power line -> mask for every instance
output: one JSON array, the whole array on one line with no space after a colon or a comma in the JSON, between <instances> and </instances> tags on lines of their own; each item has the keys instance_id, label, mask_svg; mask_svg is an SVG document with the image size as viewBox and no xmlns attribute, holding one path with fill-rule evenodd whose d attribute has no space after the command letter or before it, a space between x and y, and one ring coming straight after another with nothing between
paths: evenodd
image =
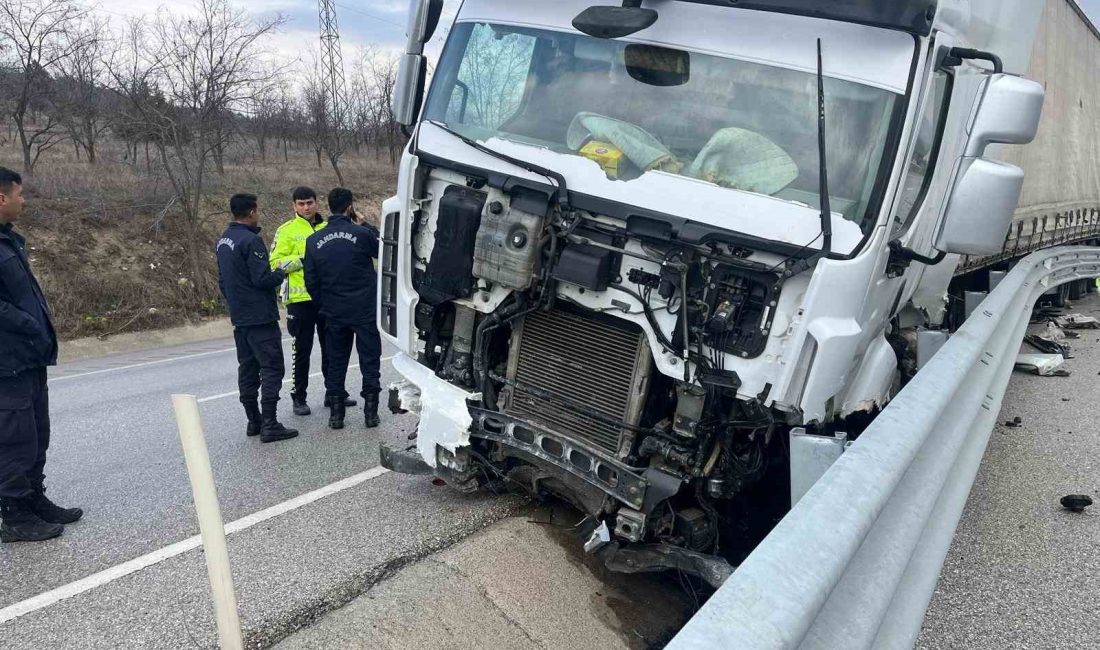
<instances>
[{"instance_id":1,"label":"power line","mask_svg":"<svg viewBox=\"0 0 1100 650\"><path fill-rule=\"evenodd\" d=\"M343 9L354 12L373 19L404 30L406 26L371 13L340 3L333 3L333 4Z\"/></svg>"}]
</instances>

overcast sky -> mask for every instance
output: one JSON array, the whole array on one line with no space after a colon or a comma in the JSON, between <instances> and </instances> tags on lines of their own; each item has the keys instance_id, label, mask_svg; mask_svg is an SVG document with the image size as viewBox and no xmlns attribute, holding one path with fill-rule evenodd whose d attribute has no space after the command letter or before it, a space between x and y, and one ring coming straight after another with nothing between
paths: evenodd
<instances>
[{"instance_id":1,"label":"overcast sky","mask_svg":"<svg viewBox=\"0 0 1100 650\"><path fill-rule=\"evenodd\" d=\"M1083 7L1085 11L1090 17L1094 24L1100 25L1100 0L1078 0L1079 4Z\"/></svg>"},{"instance_id":2,"label":"overcast sky","mask_svg":"<svg viewBox=\"0 0 1100 650\"><path fill-rule=\"evenodd\" d=\"M369 44L397 50L403 42L405 18L409 0L337 0L337 13L345 59L351 56L357 48ZM307 50L318 47L318 20L316 0L235 0L234 4L256 14L280 12L287 17L287 22L278 39L277 47L280 54L287 58L306 57ZM137 16L155 11L157 7L166 4L176 11L189 4L189 0L173 0L167 3L163 0L99 0L96 4L114 18ZM1100 0L1077 0L1096 25L1100 25ZM457 9L460 0L445 0L443 24L449 23Z\"/></svg>"}]
</instances>

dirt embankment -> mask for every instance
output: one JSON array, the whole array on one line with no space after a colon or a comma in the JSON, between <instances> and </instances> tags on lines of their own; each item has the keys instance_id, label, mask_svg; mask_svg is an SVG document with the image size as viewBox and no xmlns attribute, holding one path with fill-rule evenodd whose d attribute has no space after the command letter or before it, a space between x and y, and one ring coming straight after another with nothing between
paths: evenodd
<instances>
[{"instance_id":1,"label":"dirt embankment","mask_svg":"<svg viewBox=\"0 0 1100 650\"><path fill-rule=\"evenodd\" d=\"M310 151L292 151L289 162L243 160L227 167L225 175L211 181L201 230L203 241L197 243L201 256L198 273L186 252L186 228L167 179L146 167L143 159L134 167L108 149L104 161L92 166L60 153L44 158L25 185L28 207L17 229L28 238L28 254L54 312L58 334L65 339L162 328L201 321L225 314L225 306L217 291L213 245L228 220L228 197L236 191L258 194L264 238L269 244L276 228L290 215L290 191L299 184L313 186L322 197L338 182L330 167L318 168ZM387 159L348 156L342 166L347 185L356 193L359 210L376 218L381 201L393 192L397 175ZM0 164L19 170L17 151L0 147Z\"/></svg>"}]
</instances>

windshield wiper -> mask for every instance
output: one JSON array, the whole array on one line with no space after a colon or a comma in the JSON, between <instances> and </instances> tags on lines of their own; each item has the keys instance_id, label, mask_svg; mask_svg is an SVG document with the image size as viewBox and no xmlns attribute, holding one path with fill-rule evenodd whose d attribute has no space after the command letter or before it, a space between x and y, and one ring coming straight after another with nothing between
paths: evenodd
<instances>
[{"instance_id":1,"label":"windshield wiper","mask_svg":"<svg viewBox=\"0 0 1100 650\"><path fill-rule=\"evenodd\" d=\"M811 268L817 261L830 256L832 243L832 215L827 170L825 125L826 121L822 45L822 40L817 39L817 68L818 138L820 225L821 231L816 238L802 248L807 248L819 239L823 239L821 249L816 253L789 266L784 276L791 277ZM780 264L790 263L789 258Z\"/></svg>"},{"instance_id":2,"label":"windshield wiper","mask_svg":"<svg viewBox=\"0 0 1100 650\"><path fill-rule=\"evenodd\" d=\"M568 192L565 177L556 171L501 153L485 146L468 137L461 134L452 129L445 124L434 120L423 120L457 138L469 146L481 152L521 168L532 173L547 177L556 184L555 193L555 199L564 213L568 207Z\"/></svg>"},{"instance_id":3,"label":"windshield wiper","mask_svg":"<svg viewBox=\"0 0 1100 650\"><path fill-rule=\"evenodd\" d=\"M822 42L820 37L817 41L817 57L818 65L817 70L818 92L818 133L820 194L821 224L823 243L818 258L825 258L831 253L832 237L832 229L831 224L832 214L828 182L826 152L826 137L825 133L826 121L822 47Z\"/></svg>"}]
</instances>

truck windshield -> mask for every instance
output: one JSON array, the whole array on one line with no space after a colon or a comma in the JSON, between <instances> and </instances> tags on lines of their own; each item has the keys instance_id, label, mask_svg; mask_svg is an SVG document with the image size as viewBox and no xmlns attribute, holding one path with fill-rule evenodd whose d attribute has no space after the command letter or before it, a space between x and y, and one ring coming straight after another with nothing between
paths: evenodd
<instances>
[{"instance_id":1,"label":"truck windshield","mask_svg":"<svg viewBox=\"0 0 1100 650\"><path fill-rule=\"evenodd\" d=\"M707 181L726 188L759 193L818 208L817 81L814 73L705 54L539 29L470 22L457 24L436 70L424 117L481 142L496 137L591 159L612 179L630 181L652 170ZM864 222L882 158L897 95L887 90L829 77L825 81L827 121L827 156L832 210L855 222Z\"/></svg>"}]
</instances>

